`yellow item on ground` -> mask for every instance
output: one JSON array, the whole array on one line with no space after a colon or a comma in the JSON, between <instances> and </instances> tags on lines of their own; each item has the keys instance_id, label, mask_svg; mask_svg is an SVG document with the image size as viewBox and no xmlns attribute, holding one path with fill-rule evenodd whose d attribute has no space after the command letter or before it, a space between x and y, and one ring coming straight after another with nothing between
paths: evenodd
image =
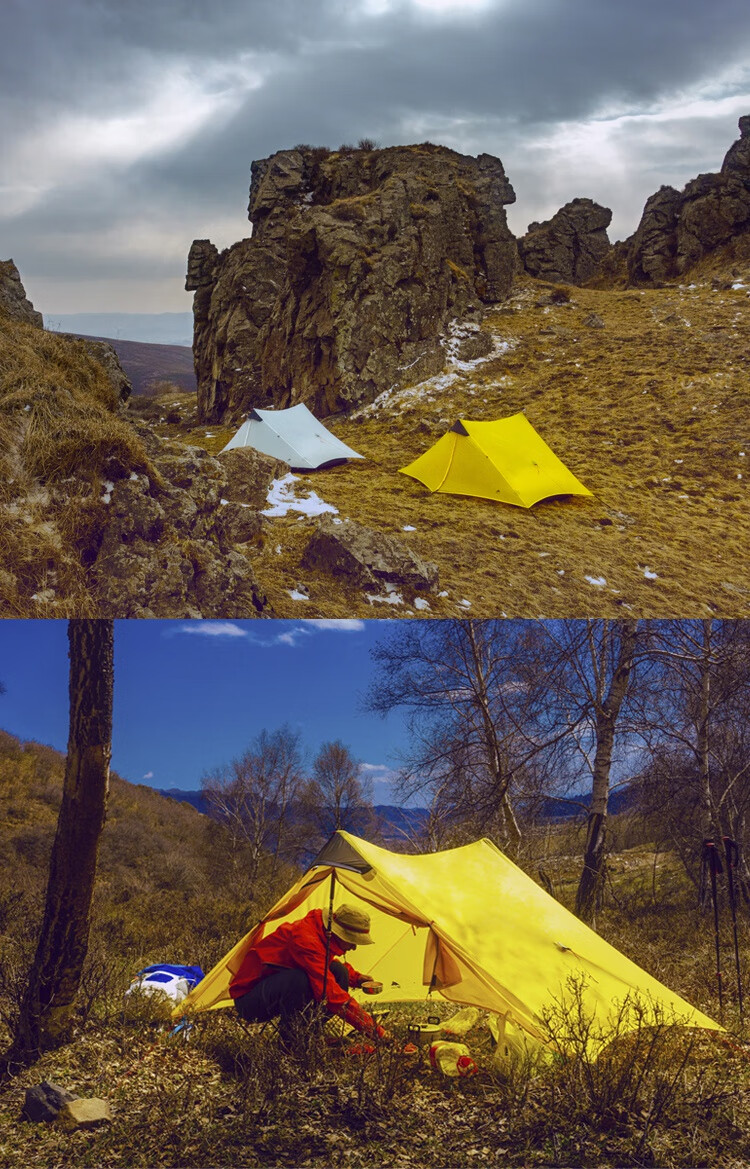
<instances>
[{"instance_id":1,"label":"yellow item on ground","mask_svg":"<svg viewBox=\"0 0 750 1169\"><path fill-rule=\"evenodd\" d=\"M283 922L299 919L313 908L321 908L326 918L332 893L334 908L342 902L361 905L370 913L372 944L362 951L368 973L384 984L378 1002L429 1001L431 996L494 1013L538 1041L545 1042L544 1015L570 999L572 983L577 983L583 1009L594 1022L590 1032L594 1038L614 1022L623 1003L636 995L641 1003L640 1018L647 1024L664 1017L689 1025L721 1030L720 1026L643 970L566 909L486 839L454 849L418 855L391 852L343 831L336 831L304 875L259 923L218 963L172 1013L176 1015L232 1005L228 987L248 948ZM639 1012L628 1013L627 1026L638 1026ZM373 1001L353 992L368 1010ZM360 956L355 950L349 957L355 967Z\"/></svg>"},{"instance_id":2,"label":"yellow item on ground","mask_svg":"<svg viewBox=\"0 0 750 1169\"><path fill-rule=\"evenodd\" d=\"M528 508L540 500L557 495L592 495L567 468L544 441L522 413L502 419L491 421L460 420L426 452L399 472L420 480L430 491L477 496Z\"/></svg>"}]
</instances>

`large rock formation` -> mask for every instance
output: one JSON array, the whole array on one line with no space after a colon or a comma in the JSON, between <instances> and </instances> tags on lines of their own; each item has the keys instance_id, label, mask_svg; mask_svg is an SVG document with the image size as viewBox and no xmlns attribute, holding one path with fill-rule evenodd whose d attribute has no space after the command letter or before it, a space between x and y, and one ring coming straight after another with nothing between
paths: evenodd
<instances>
[{"instance_id":1,"label":"large rock formation","mask_svg":"<svg viewBox=\"0 0 750 1169\"><path fill-rule=\"evenodd\" d=\"M740 139L731 146L718 173L702 174L687 184L681 193L671 186L663 186L647 200L639 226L628 242L628 273L631 283L659 283L682 274L706 254L750 228L750 115L739 118Z\"/></svg>"},{"instance_id":2,"label":"large rock formation","mask_svg":"<svg viewBox=\"0 0 750 1169\"><path fill-rule=\"evenodd\" d=\"M303 401L320 417L371 401L380 391L438 373L445 361L439 338L447 324L507 295L517 262L517 245L507 226L504 206L516 199L499 159L483 153L477 159L426 143L421 146L333 152L305 147L282 151L252 164L249 211L254 234L220 254L210 240L196 240L190 251L186 288L194 291L194 347L200 417L206 421L236 419L251 406L285 407Z\"/></svg>"},{"instance_id":3,"label":"large rock formation","mask_svg":"<svg viewBox=\"0 0 750 1169\"><path fill-rule=\"evenodd\" d=\"M577 198L566 204L549 221L529 223L527 234L519 240L519 251L524 267L530 274L547 280L581 284L598 274L602 260L608 253L610 245L606 230L612 219L612 211L587 198Z\"/></svg>"},{"instance_id":4,"label":"large rock formation","mask_svg":"<svg viewBox=\"0 0 750 1169\"><path fill-rule=\"evenodd\" d=\"M28 300L17 268L13 260L0 261L0 311L4 312L6 316L27 324L43 327L43 317L41 313L35 310L32 303Z\"/></svg>"}]
</instances>

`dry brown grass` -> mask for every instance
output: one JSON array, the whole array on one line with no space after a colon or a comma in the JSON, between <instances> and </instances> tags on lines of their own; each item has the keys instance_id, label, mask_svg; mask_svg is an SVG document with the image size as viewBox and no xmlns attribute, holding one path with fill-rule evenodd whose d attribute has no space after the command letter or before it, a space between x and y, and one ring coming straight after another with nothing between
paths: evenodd
<instances>
[{"instance_id":1,"label":"dry brown grass","mask_svg":"<svg viewBox=\"0 0 750 1169\"><path fill-rule=\"evenodd\" d=\"M530 279L520 280L510 301L487 317L483 326L512 347L436 392L402 395L362 419L335 419L330 428L368 460L301 476L297 494L313 489L344 516L396 535L440 569L440 588L449 595L430 601L430 616L514 617L607 616L743 616L750 613L750 588L747 571L750 534L747 481L750 452L748 360L750 305L748 289L711 290L710 275L722 267L714 257L683 283L656 290L570 289L570 302L536 306L551 287ZM472 498L429 493L421 484L397 472L431 445L457 417L492 419L522 411L571 470L593 491L593 498L547 500L528 510ZM299 560L315 521L293 515L273 520L271 538L252 562L278 617L317 617L426 615L409 606L379 605L321 573L299 572ZM235 428L194 428L185 439L218 452ZM293 601L288 593L301 580L310 588L309 602ZM584 324L593 311L605 322L602 329ZM750 263L742 261L738 270L750 275ZM585 577L607 580L594 586Z\"/></svg>"}]
</instances>

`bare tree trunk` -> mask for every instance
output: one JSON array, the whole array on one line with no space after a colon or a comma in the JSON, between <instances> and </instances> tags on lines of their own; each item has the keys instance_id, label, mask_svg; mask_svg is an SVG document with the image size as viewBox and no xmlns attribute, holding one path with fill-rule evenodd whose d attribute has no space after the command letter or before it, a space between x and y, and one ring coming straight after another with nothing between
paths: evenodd
<instances>
[{"instance_id":1,"label":"bare tree trunk","mask_svg":"<svg viewBox=\"0 0 750 1169\"><path fill-rule=\"evenodd\" d=\"M619 622L620 633L617 662L613 671L608 691L603 697L596 714L596 745L593 768L591 805L588 817L584 863L576 895L576 914L584 920L593 923L600 903L605 871L606 847L606 825L611 765L617 719L626 694L632 669L637 633L637 621Z\"/></svg>"},{"instance_id":2,"label":"bare tree trunk","mask_svg":"<svg viewBox=\"0 0 750 1169\"><path fill-rule=\"evenodd\" d=\"M45 1050L59 1046L70 1038L76 996L87 951L99 839L105 821L111 747L113 678L113 622L108 620L71 620L68 625L70 672L69 679L70 727L62 801L51 856L44 915L39 940L11 1049L2 1060L5 1070L33 1062Z\"/></svg>"},{"instance_id":3,"label":"bare tree trunk","mask_svg":"<svg viewBox=\"0 0 750 1169\"><path fill-rule=\"evenodd\" d=\"M512 857L517 857L520 849L521 833L509 794L511 776L503 762L502 752L491 711L484 666L480 647L477 640L474 622L468 621L467 628L476 680L476 694L483 723L486 754L492 775L495 799L502 816L508 851Z\"/></svg>"}]
</instances>

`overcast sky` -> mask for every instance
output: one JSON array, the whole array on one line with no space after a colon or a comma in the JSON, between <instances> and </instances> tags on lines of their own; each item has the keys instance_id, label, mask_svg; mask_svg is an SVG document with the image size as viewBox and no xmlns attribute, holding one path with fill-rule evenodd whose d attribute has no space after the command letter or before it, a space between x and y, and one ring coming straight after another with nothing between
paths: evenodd
<instances>
[{"instance_id":1,"label":"overcast sky","mask_svg":"<svg viewBox=\"0 0 750 1169\"><path fill-rule=\"evenodd\" d=\"M192 296L183 291L186 256L193 237L209 237L221 248L249 234L246 211L251 161L300 142L331 146L369 136L383 146L429 140L471 154L485 151L500 157L518 198L507 214L516 235L575 196L587 196L613 208L612 241L634 231L646 198L664 182L680 187L698 172L717 170L728 147L738 136L737 118L750 110L750 6L746 0L382 0L4 0L0 4L0 82L3 110L0 144L0 258L14 258L34 305L43 312L190 310Z\"/></svg>"},{"instance_id":2,"label":"overcast sky","mask_svg":"<svg viewBox=\"0 0 750 1169\"><path fill-rule=\"evenodd\" d=\"M290 725L312 758L324 742L342 740L373 782L375 803L393 802L392 778L407 740L404 717L398 711L385 718L364 712L363 701L376 669L369 650L387 635L390 621L126 621L115 621L115 675L112 767L125 779L159 788L198 789L203 775L242 755L259 732ZM67 622L59 620L8 620L0 621L0 680L6 691L0 694L0 727L23 740L36 740L65 752L69 726Z\"/></svg>"}]
</instances>

